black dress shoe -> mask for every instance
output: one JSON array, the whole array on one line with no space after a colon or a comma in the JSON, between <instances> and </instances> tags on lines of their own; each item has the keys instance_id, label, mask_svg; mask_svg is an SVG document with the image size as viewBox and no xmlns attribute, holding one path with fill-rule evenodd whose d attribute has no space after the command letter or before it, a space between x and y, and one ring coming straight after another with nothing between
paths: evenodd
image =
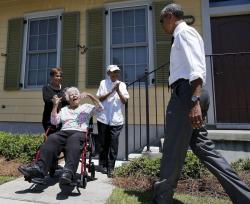
<instances>
[{"instance_id":1,"label":"black dress shoe","mask_svg":"<svg viewBox=\"0 0 250 204\"><path fill-rule=\"evenodd\" d=\"M108 178L112 178L113 177L113 173L114 169L108 169L107 172L107 176Z\"/></svg>"},{"instance_id":2,"label":"black dress shoe","mask_svg":"<svg viewBox=\"0 0 250 204\"><path fill-rule=\"evenodd\" d=\"M18 169L24 176L32 178L44 178L44 173L43 175L42 171L39 166L35 164L30 164L32 165L25 165L27 166L23 165L19 166Z\"/></svg>"},{"instance_id":3,"label":"black dress shoe","mask_svg":"<svg viewBox=\"0 0 250 204\"><path fill-rule=\"evenodd\" d=\"M60 185L69 185L72 181L73 176L71 172L67 171L64 171L62 175L59 180Z\"/></svg>"},{"instance_id":4,"label":"black dress shoe","mask_svg":"<svg viewBox=\"0 0 250 204\"><path fill-rule=\"evenodd\" d=\"M106 167L102 167L101 169L101 173L106 174L107 174L108 171Z\"/></svg>"}]
</instances>

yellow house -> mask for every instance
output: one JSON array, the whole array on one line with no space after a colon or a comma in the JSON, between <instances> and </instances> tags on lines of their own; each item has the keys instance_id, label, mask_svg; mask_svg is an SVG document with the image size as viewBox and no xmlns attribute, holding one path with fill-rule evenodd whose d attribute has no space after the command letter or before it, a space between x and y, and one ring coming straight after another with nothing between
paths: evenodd
<instances>
[{"instance_id":1,"label":"yellow house","mask_svg":"<svg viewBox=\"0 0 250 204\"><path fill-rule=\"evenodd\" d=\"M225 67L235 70L236 65L232 63L232 58L227 58L227 52L234 53L236 57L243 52L245 57L249 51L249 24L250 4L249 0L187 0L57 0L0 0L0 130L19 132L42 132L41 122L43 107L41 88L48 82L48 74L51 67L62 67L64 85L69 86L73 85L95 94L100 81L105 77L105 67L109 64L118 64L122 70L122 80L130 83L143 75L146 67L150 71L169 61L169 53L171 42L171 36L164 35L159 22L159 14L164 5L173 2L181 4L188 19L195 22L191 25L196 28L204 38L207 60L207 87L211 96L211 105L208 115L208 124L223 128L250 128L250 103L249 92L240 93L233 89L235 84L244 82L246 87L250 85L249 74L250 66L244 58L240 61L249 69L244 69L244 74L232 71L230 76L225 72L229 71ZM150 124L164 124L164 115L169 96L166 86L167 82L168 66L150 75L149 80L149 99ZM145 90L137 85L128 87L131 97L128 106L129 124L145 124ZM238 35L239 46L235 45L231 40ZM224 60L220 60L215 54L224 54ZM234 32L229 32L232 24L237 28ZM237 97L244 97L244 102L240 103ZM224 44L229 44L233 47L225 48ZM227 80L221 80L220 76ZM130 131L135 132L132 127ZM223 61L223 65L219 64Z\"/></svg>"},{"instance_id":2,"label":"yellow house","mask_svg":"<svg viewBox=\"0 0 250 204\"><path fill-rule=\"evenodd\" d=\"M127 1L89 0L85 1L75 0L70 1L54 0L16 0L12 1L2 0L0 4L0 47L1 51L0 64L0 122L10 122L40 123L42 114L43 106L41 87L48 82L48 72L51 67L62 66L64 74L63 78L65 86L75 85L82 89L95 93L101 79L105 78L105 68L107 64L118 63L123 69L123 80L132 81L144 72L145 67L149 67L149 71L160 64L168 61L168 50L170 39L164 36L159 27L159 11L170 1L148 1L141 0ZM200 0L194 0L188 3L182 0L175 2L182 4L187 13L192 14L196 19L194 26L201 32L201 21ZM119 42L120 35L124 35L123 42ZM124 26L128 25L123 32L120 26ZM137 63L132 58L137 54ZM157 60L156 54L161 57Z\"/></svg>"}]
</instances>

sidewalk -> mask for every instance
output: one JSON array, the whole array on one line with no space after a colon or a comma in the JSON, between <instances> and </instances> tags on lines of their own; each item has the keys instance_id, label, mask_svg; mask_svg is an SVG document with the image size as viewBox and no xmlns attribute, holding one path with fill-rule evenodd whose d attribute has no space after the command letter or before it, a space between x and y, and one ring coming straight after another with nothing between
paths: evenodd
<instances>
[{"instance_id":1,"label":"sidewalk","mask_svg":"<svg viewBox=\"0 0 250 204\"><path fill-rule=\"evenodd\" d=\"M111 183L111 179L107 178L107 176L96 171L96 181L88 181L86 189L79 188L79 193L76 188L68 187L62 192L58 184L58 178L48 178L46 186L36 185L26 182L23 178L19 178L13 181L0 185L0 203L7 204L30 204L34 203L51 204L67 203L70 204L104 204L111 194L114 187Z\"/></svg>"}]
</instances>

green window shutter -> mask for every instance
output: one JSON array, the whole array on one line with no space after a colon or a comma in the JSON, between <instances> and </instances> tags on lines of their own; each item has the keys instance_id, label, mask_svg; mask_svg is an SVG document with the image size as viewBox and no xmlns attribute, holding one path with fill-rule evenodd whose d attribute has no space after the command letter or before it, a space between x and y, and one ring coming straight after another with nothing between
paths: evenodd
<instances>
[{"instance_id":1,"label":"green window shutter","mask_svg":"<svg viewBox=\"0 0 250 204\"><path fill-rule=\"evenodd\" d=\"M153 5L154 12L155 30L155 57L156 67L158 67L163 64L164 64L169 61L171 45L171 35L166 35L164 32L160 23L160 13L163 8L168 4L173 2L170 0L168 1L154 2ZM169 72L169 66L165 67L161 69L156 72L156 82L159 83L163 83L168 82Z\"/></svg>"},{"instance_id":2,"label":"green window shutter","mask_svg":"<svg viewBox=\"0 0 250 204\"><path fill-rule=\"evenodd\" d=\"M102 8L98 8L96 9L92 9L87 11L87 44L88 50L86 55L87 59L86 76L86 87L89 88L95 88L99 86L100 82L104 77L104 23L104 9Z\"/></svg>"},{"instance_id":3,"label":"green window shutter","mask_svg":"<svg viewBox=\"0 0 250 204\"><path fill-rule=\"evenodd\" d=\"M67 12L69 13L64 13L62 16L62 37L61 58L61 64L63 72L63 82L64 86L77 86L78 84L78 72L79 66L78 68L79 60L79 49L78 44L79 46L80 26L80 12Z\"/></svg>"},{"instance_id":4,"label":"green window shutter","mask_svg":"<svg viewBox=\"0 0 250 204\"><path fill-rule=\"evenodd\" d=\"M4 87L5 90L16 90L20 89L20 81L21 67L22 61L23 31L24 19L22 18L18 18L16 19L10 19L8 22L8 29L7 50L7 54L5 70Z\"/></svg>"}]
</instances>

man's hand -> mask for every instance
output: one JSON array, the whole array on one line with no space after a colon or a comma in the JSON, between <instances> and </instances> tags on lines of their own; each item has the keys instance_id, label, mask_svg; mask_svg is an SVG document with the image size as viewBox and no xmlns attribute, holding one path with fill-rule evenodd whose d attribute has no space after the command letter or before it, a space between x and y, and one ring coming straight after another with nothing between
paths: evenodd
<instances>
[{"instance_id":1,"label":"man's hand","mask_svg":"<svg viewBox=\"0 0 250 204\"><path fill-rule=\"evenodd\" d=\"M59 98L57 95L54 95L52 99L53 104L57 106L61 101L62 99L62 97Z\"/></svg>"},{"instance_id":2,"label":"man's hand","mask_svg":"<svg viewBox=\"0 0 250 204\"><path fill-rule=\"evenodd\" d=\"M89 93L86 92L82 92L80 95L80 99L83 99L89 96Z\"/></svg>"},{"instance_id":3,"label":"man's hand","mask_svg":"<svg viewBox=\"0 0 250 204\"><path fill-rule=\"evenodd\" d=\"M203 123L202 114L200 104L199 102L200 101L196 102L194 106L192 108L189 114L189 117L192 124L192 126L194 129L198 129L202 127Z\"/></svg>"},{"instance_id":4,"label":"man's hand","mask_svg":"<svg viewBox=\"0 0 250 204\"><path fill-rule=\"evenodd\" d=\"M119 88L120 82L117 82L114 87L113 86L112 92L117 91L119 91Z\"/></svg>"}]
</instances>

